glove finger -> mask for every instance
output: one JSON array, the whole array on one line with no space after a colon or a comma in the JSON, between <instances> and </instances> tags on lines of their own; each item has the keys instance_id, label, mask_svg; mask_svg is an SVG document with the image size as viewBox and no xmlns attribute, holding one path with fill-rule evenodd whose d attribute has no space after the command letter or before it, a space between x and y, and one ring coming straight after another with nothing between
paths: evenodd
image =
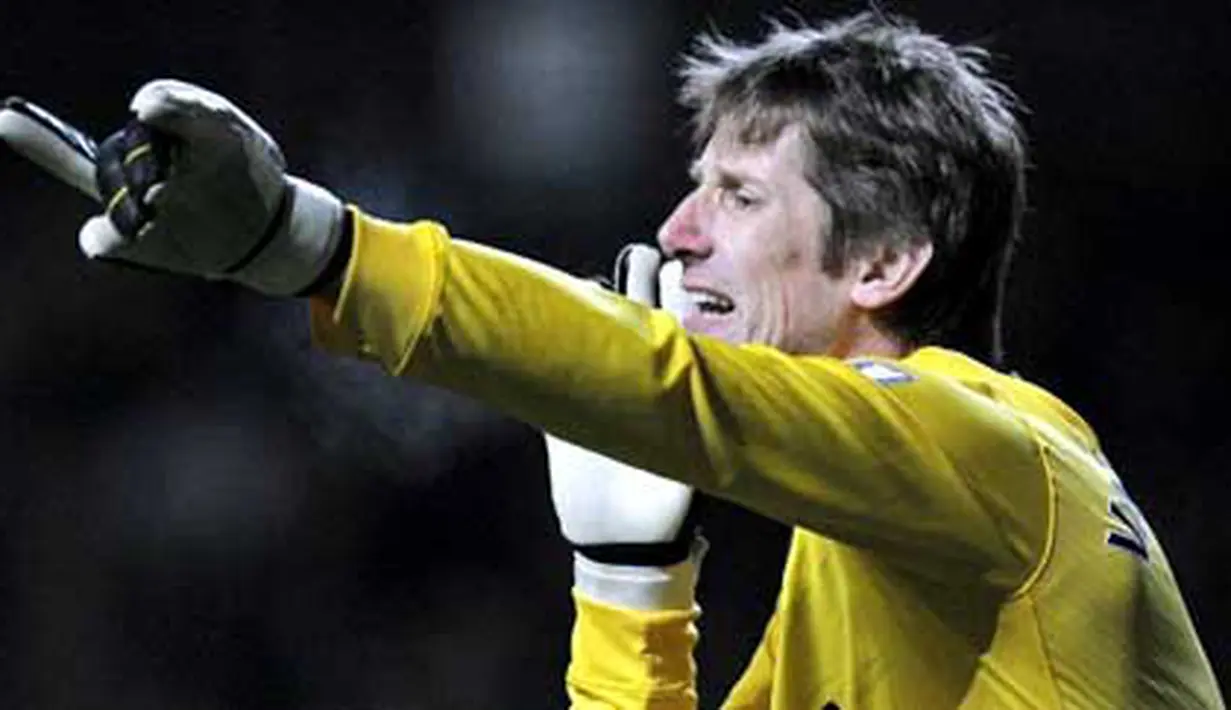
<instances>
[{"instance_id":1,"label":"glove finger","mask_svg":"<svg viewBox=\"0 0 1231 710\"><path fill-rule=\"evenodd\" d=\"M133 186L129 184L126 162L131 154L140 157L139 147L148 142L148 131L135 122L110 136L99 146L99 160L96 174L99 194L103 197L107 215L117 231L129 239L135 239L152 217L152 212L141 204L141 194L134 194Z\"/></svg>"},{"instance_id":2,"label":"glove finger","mask_svg":"<svg viewBox=\"0 0 1231 710\"><path fill-rule=\"evenodd\" d=\"M160 198L166 186L165 180L151 185L145 192L143 202L147 207L154 208L159 204Z\"/></svg>"},{"instance_id":3,"label":"glove finger","mask_svg":"<svg viewBox=\"0 0 1231 710\"><path fill-rule=\"evenodd\" d=\"M16 151L64 182L97 200L95 169L98 148L92 139L47 111L19 97L8 97L0 106L0 137Z\"/></svg>"},{"instance_id":4,"label":"glove finger","mask_svg":"<svg viewBox=\"0 0 1231 710\"><path fill-rule=\"evenodd\" d=\"M107 257L129 242L115 227L109 218L103 215L99 215L90 219L84 224L79 232L78 241L79 248L84 255L91 259L103 257Z\"/></svg>"},{"instance_id":5,"label":"glove finger","mask_svg":"<svg viewBox=\"0 0 1231 710\"><path fill-rule=\"evenodd\" d=\"M147 125L134 121L127 130L126 143L127 150L122 159L122 167L125 183L134 199L138 201L148 215L153 217L151 190L154 186L159 186L159 192L170 176L172 169L172 143L175 139Z\"/></svg>"},{"instance_id":6,"label":"glove finger","mask_svg":"<svg viewBox=\"0 0 1231 710\"><path fill-rule=\"evenodd\" d=\"M678 260L671 260L664 264L658 272L658 288L660 308L682 321L684 314L689 310L689 298L682 285L683 263Z\"/></svg>"},{"instance_id":7,"label":"glove finger","mask_svg":"<svg viewBox=\"0 0 1231 710\"><path fill-rule=\"evenodd\" d=\"M659 301L658 284L658 271L662 261L661 253L656 249L644 244L634 243L625 246L617 256L614 277L616 288L630 299L649 306L657 306Z\"/></svg>"}]
</instances>

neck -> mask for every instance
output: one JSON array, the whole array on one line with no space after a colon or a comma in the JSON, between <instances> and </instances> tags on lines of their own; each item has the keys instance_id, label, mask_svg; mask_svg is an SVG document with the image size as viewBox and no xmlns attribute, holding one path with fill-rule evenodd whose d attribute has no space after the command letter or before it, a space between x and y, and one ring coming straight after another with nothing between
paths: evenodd
<instances>
[{"instance_id":1,"label":"neck","mask_svg":"<svg viewBox=\"0 0 1231 710\"><path fill-rule=\"evenodd\" d=\"M828 350L828 354L841 359L848 359L858 357L878 357L896 359L904 358L916 348L898 336L888 331L864 314L846 329L846 337L839 337Z\"/></svg>"}]
</instances>

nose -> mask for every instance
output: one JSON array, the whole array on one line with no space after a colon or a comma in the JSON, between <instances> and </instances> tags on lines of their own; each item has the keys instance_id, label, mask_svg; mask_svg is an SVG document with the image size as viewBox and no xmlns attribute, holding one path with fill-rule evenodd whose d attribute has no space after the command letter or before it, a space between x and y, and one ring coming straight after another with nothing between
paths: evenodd
<instances>
[{"instance_id":1,"label":"nose","mask_svg":"<svg viewBox=\"0 0 1231 710\"><path fill-rule=\"evenodd\" d=\"M660 248L668 259L678 259L686 263L708 256L712 249L712 243L704 213L704 206L700 191L696 190L684 198L660 227L658 234L658 241Z\"/></svg>"}]
</instances>

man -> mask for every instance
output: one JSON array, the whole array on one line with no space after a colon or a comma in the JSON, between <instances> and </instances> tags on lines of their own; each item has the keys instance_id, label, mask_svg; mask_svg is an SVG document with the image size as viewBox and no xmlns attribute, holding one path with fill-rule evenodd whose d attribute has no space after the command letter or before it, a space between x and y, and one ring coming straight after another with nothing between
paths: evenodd
<instances>
[{"instance_id":1,"label":"man","mask_svg":"<svg viewBox=\"0 0 1231 710\"><path fill-rule=\"evenodd\" d=\"M796 527L776 610L748 670L726 703L732 708L1222 708L1222 699L1161 548L1105 461L1091 427L1053 395L979 362L996 362L1001 288L1022 209L1024 149L1005 91L986 77L978 55L901 24L863 15L815 29L776 27L764 41L747 47L711 39L688 65L683 98L696 110L700 155L692 170L697 185L665 222L658 237L664 254L680 262L687 304L676 319L525 260L452 238L438 223L392 224L369 217L307 181L287 176L278 146L250 119L220 96L177 82L153 82L132 99L137 120L103 144L98 177L108 212L87 222L79 239L86 254L240 283L272 295L314 295L314 327L321 346L376 359L390 372L470 394L580 446L742 505ZM587 583L600 599L581 594L569 688L578 707L688 707L692 705L693 584L700 552L694 544L678 560L658 559L638 570L607 562ZM645 543L679 535L689 494L676 488L662 514L672 521Z\"/></svg>"}]
</instances>

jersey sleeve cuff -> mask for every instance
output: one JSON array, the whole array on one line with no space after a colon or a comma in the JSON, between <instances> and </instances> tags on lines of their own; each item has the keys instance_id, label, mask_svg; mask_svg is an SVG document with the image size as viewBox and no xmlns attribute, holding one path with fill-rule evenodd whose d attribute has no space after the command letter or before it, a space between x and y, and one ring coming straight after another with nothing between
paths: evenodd
<instances>
[{"instance_id":1,"label":"jersey sleeve cuff","mask_svg":"<svg viewBox=\"0 0 1231 710\"><path fill-rule=\"evenodd\" d=\"M379 361L390 374L402 375L412 351L434 315L443 278L443 252L450 237L442 225L422 220L411 224L395 224L368 216L352 207L354 234L351 257L335 304L320 296L310 299L311 332L314 345L330 353Z\"/></svg>"}]
</instances>

